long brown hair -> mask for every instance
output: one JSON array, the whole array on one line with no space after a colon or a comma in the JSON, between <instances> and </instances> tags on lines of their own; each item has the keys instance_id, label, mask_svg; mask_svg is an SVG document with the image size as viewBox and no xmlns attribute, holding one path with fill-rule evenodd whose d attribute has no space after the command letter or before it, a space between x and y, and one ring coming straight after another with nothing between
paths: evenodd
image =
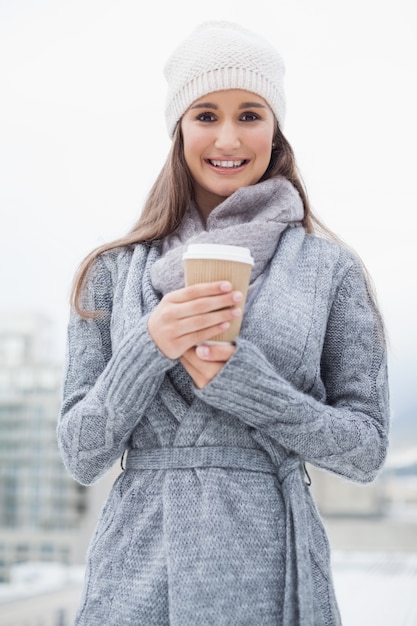
<instances>
[{"instance_id":1,"label":"long brown hair","mask_svg":"<svg viewBox=\"0 0 417 626\"><path fill-rule=\"evenodd\" d=\"M118 247L125 247L144 242L149 243L163 238L174 231L180 223L188 206L193 199L193 181L184 157L181 123L177 123L170 151L163 167L148 195L139 219L125 236L96 248L82 262L75 276L71 294L71 301L77 313L85 317L94 317L96 313L83 310L80 305L80 294L87 274L96 257L105 252ZM337 240L335 235L321 223L319 219L312 212L305 189L297 168L292 148L277 124L274 137L270 162L261 180L265 180L278 176L283 176L291 182L300 194L304 207L303 226L308 233L319 232Z\"/></svg>"}]
</instances>

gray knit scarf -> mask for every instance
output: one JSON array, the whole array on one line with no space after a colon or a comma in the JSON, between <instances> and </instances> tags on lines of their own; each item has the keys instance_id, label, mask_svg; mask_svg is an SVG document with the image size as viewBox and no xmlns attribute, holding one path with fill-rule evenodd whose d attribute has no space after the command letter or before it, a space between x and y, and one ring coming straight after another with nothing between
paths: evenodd
<instances>
[{"instance_id":1,"label":"gray knit scarf","mask_svg":"<svg viewBox=\"0 0 417 626\"><path fill-rule=\"evenodd\" d=\"M300 196L292 184L281 176L250 186L240 188L210 212L205 226L196 206L192 206L187 210L179 227L162 241L162 255L154 264L151 270L152 287L163 295L184 286L184 278L182 256L188 243L215 243L244 246L249 248L254 259L254 264L251 276L251 289L261 275L276 250L280 236L287 227L300 225L304 211Z\"/></svg>"}]
</instances>

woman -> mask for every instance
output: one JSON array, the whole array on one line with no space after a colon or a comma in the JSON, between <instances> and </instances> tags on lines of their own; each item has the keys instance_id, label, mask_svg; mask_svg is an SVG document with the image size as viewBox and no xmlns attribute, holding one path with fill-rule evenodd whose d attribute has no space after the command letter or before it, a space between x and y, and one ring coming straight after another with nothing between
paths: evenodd
<instances>
[{"instance_id":1,"label":"woman","mask_svg":"<svg viewBox=\"0 0 417 626\"><path fill-rule=\"evenodd\" d=\"M168 129L173 138L171 153L148 198L139 221L128 236L92 252L81 267L75 283L62 414L58 429L59 443L67 470L82 484L92 484L127 451L125 471L118 477L103 511L89 550L85 589L77 620L78 625L112 624L175 625L340 625L330 568L328 542L308 486L306 462L362 483L374 479L384 460L387 446L388 414L386 354L381 320L360 263L352 252L314 231L321 228L311 211L296 169L293 154L282 132L285 112L282 60L274 49L255 34L230 23L204 23L174 52L165 69L169 87L166 112ZM239 314L242 295L224 281L184 288L181 256L190 240L249 246L255 261L240 336L232 346L205 344Z\"/></svg>"}]
</instances>

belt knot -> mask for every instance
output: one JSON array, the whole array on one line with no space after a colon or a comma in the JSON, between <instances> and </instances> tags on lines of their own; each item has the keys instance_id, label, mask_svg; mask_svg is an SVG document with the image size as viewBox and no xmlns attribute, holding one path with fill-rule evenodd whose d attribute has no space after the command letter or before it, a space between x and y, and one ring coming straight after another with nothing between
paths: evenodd
<instances>
[{"instance_id":1,"label":"belt knot","mask_svg":"<svg viewBox=\"0 0 417 626\"><path fill-rule=\"evenodd\" d=\"M297 457L293 456L288 456L290 457L285 458L276 469L278 478L280 483L284 483L286 479L300 468L300 461Z\"/></svg>"}]
</instances>

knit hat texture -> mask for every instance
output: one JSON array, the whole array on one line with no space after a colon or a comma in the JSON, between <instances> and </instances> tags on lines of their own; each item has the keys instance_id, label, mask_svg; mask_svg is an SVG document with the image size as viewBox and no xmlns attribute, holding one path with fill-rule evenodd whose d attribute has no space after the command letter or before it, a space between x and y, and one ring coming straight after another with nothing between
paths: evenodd
<instances>
[{"instance_id":1,"label":"knit hat texture","mask_svg":"<svg viewBox=\"0 0 417 626\"><path fill-rule=\"evenodd\" d=\"M175 49L165 65L164 73L168 83L168 89L165 112L168 131L172 137L177 123L185 112L194 101L211 92L229 89L242 89L255 93L263 98L270 106L282 129L285 118L285 99L283 82L285 70L282 58L269 42L258 35L236 24L222 21L211 21L202 24L193 31L190 36Z\"/></svg>"}]
</instances>

